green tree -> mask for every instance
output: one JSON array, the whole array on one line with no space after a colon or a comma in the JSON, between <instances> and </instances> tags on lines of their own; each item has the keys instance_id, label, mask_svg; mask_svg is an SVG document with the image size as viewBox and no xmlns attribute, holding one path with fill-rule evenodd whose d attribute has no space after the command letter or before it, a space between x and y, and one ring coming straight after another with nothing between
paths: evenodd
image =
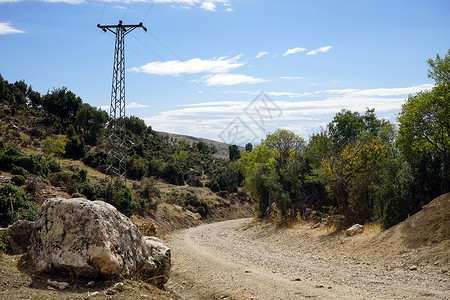
<instances>
[{"instance_id":1,"label":"green tree","mask_svg":"<svg viewBox=\"0 0 450 300\"><path fill-rule=\"evenodd\" d=\"M250 142L246 144L245 147L245 151L250 152L254 149L253 148L252 142L251 144Z\"/></svg>"},{"instance_id":2,"label":"green tree","mask_svg":"<svg viewBox=\"0 0 450 300\"><path fill-rule=\"evenodd\" d=\"M435 61L430 59L428 62L430 68L428 76L436 80L436 86L430 90L422 91L414 95L410 95L403 106L398 120L400 124L398 145L402 152L412 165L427 153L431 154L431 158L434 160L438 159L442 161L442 172L438 175L441 179L441 193L450 192L450 85L449 81L450 75L450 49L443 60L438 54Z\"/></svg>"},{"instance_id":3,"label":"green tree","mask_svg":"<svg viewBox=\"0 0 450 300\"><path fill-rule=\"evenodd\" d=\"M239 148L237 145L230 145L228 146L229 154L229 158L231 161L235 161L239 159L240 159L241 156Z\"/></svg>"},{"instance_id":4,"label":"green tree","mask_svg":"<svg viewBox=\"0 0 450 300\"><path fill-rule=\"evenodd\" d=\"M85 143L92 145L96 145L98 141L98 138L102 130L103 130L108 119L108 114L104 111L98 108L93 107L87 103L83 103L77 113L75 117L77 128L79 128L83 134Z\"/></svg>"},{"instance_id":5,"label":"green tree","mask_svg":"<svg viewBox=\"0 0 450 300\"><path fill-rule=\"evenodd\" d=\"M69 140L66 136L62 135L58 135L54 137L50 136L47 136L43 141L43 151L46 157L46 160L49 160L52 156L56 154L59 155L63 154L66 152L65 148L67 143Z\"/></svg>"},{"instance_id":6,"label":"green tree","mask_svg":"<svg viewBox=\"0 0 450 300\"><path fill-rule=\"evenodd\" d=\"M54 116L56 120L64 124L74 124L76 115L81 106L82 102L81 98L76 96L75 94L70 91L68 91L66 87L62 87L64 88L54 89L51 93L47 93L42 99L42 103L44 110Z\"/></svg>"},{"instance_id":7,"label":"green tree","mask_svg":"<svg viewBox=\"0 0 450 300\"><path fill-rule=\"evenodd\" d=\"M373 109L367 109L364 115L360 115L358 112L354 112L344 109L341 112L337 113L333 119L328 125L328 134L332 141L334 154L338 153L344 149L346 145L358 137L364 132L369 132L373 135L377 135L378 131L383 125L385 121L377 119Z\"/></svg>"},{"instance_id":8,"label":"green tree","mask_svg":"<svg viewBox=\"0 0 450 300\"><path fill-rule=\"evenodd\" d=\"M273 133L268 134L262 143L268 147L272 149L276 150L277 155L277 159L278 159L282 162L286 162L291 152L296 152L303 151L306 145L305 141L299 136L288 130L278 129Z\"/></svg>"}]
</instances>

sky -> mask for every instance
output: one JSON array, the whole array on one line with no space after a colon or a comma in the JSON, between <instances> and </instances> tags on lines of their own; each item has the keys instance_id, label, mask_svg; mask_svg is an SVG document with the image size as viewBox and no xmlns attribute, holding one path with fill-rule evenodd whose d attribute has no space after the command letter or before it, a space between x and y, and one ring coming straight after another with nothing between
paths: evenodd
<instances>
[{"instance_id":1,"label":"sky","mask_svg":"<svg viewBox=\"0 0 450 300\"><path fill-rule=\"evenodd\" d=\"M426 61L438 54L444 57L450 47L450 1L446 0L283 0L137 0L133 1L75 0L0 0L0 75L11 83L21 79L43 94L56 88L66 87L87 103L109 111L114 50L114 34L101 31L96 25L116 25L120 19L125 24L144 23L148 31L138 28L125 36L126 74L126 115L139 117L155 130L188 135L236 144L256 143L278 128L290 130L306 139L326 126L342 108L363 113L368 108L374 108L378 117L395 122L407 95L433 87L433 80L427 77L428 67Z\"/></svg>"}]
</instances>

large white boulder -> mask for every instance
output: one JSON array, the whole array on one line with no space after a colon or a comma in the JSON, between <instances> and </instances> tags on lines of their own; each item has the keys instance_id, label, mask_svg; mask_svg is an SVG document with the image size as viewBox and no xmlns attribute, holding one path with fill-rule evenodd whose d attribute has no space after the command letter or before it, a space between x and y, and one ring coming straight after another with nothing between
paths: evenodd
<instances>
[{"instance_id":1,"label":"large white boulder","mask_svg":"<svg viewBox=\"0 0 450 300\"><path fill-rule=\"evenodd\" d=\"M168 279L168 269L170 269L170 249L157 251L157 245L153 246L146 241L136 226L125 216L119 212L111 205L102 201L92 201L81 198L66 199L60 198L47 199L42 206L31 236L28 254L36 270L40 272L54 270L63 271L85 277L113 277L120 276L129 277L138 276L142 279L150 279L154 277L163 278L158 285L164 284ZM163 258L165 262L163 271L160 262ZM158 249L164 246L159 240Z\"/></svg>"}]
</instances>

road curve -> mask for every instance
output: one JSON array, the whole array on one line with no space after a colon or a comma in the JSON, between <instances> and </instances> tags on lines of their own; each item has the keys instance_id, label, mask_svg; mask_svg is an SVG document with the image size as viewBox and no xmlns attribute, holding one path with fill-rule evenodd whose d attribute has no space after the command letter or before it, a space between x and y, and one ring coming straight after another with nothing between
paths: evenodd
<instances>
[{"instance_id":1,"label":"road curve","mask_svg":"<svg viewBox=\"0 0 450 300\"><path fill-rule=\"evenodd\" d=\"M172 250L173 264L171 278L166 286L169 291L183 299L339 299L449 299L449 277L443 277L429 270L421 272L409 272L403 269L390 268L382 265L367 264L341 257L332 256L303 247L301 237L298 241L298 245L286 245L271 234L264 236L264 230L246 226L252 219L240 219L199 226L182 231L174 235L168 242Z\"/></svg>"}]
</instances>

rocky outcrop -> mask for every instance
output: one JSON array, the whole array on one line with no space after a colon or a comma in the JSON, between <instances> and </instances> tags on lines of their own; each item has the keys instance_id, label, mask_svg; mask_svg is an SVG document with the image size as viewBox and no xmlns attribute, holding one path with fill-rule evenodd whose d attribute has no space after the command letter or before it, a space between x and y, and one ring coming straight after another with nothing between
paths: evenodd
<instances>
[{"instance_id":1,"label":"rocky outcrop","mask_svg":"<svg viewBox=\"0 0 450 300\"><path fill-rule=\"evenodd\" d=\"M162 286L168 279L168 273L170 269L170 250L160 242L149 243L148 239L144 238L136 226L126 217L109 204L101 201L91 201L81 198L66 199L60 198L47 199L42 206L31 235L28 256L38 272L56 270L86 277L113 277L122 276L127 278L137 276L144 280L151 280L155 277L160 279L157 285ZM165 263L161 264L162 259Z\"/></svg>"},{"instance_id":2,"label":"rocky outcrop","mask_svg":"<svg viewBox=\"0 0 450 300\"><path fill-rule=\"evenodd\" d=\"M344 235L347 236L352 236L363 233L364 229L364 226L359 224L355 224L353 225L345 231Z\"/></svg>"}]
</instances>

